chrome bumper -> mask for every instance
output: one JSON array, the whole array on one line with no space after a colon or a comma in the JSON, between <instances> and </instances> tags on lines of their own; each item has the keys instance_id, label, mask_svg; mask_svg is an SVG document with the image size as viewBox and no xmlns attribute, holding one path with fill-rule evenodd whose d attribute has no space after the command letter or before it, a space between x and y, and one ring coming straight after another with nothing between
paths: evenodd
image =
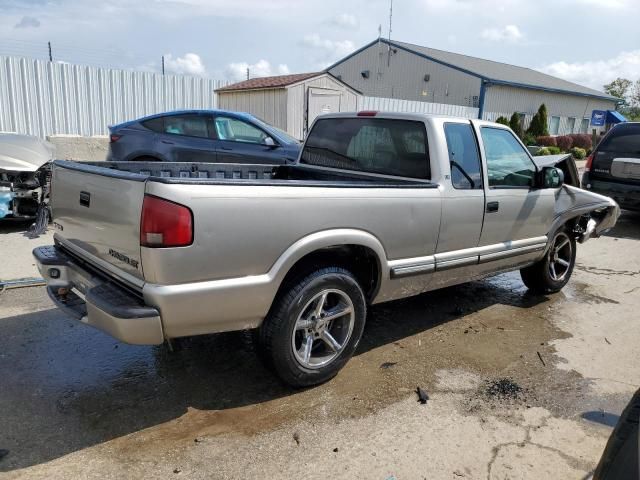
<instances>
[{"instance_id":1,"label":"chrome bumper","mask_svg":"<svg viewBox=\"0 0 640 480\"><path fill-rule=\"evenodd\" d=\"M56 305L71 317L105 332L117 339L130 344L151 345L160 344L165 340L159 311L155 308L145 305L141 299L124 288L94 272L56 246L43 246L33 250L38 269L46 282L48 293Z\"/></svg>"}]
</instances>

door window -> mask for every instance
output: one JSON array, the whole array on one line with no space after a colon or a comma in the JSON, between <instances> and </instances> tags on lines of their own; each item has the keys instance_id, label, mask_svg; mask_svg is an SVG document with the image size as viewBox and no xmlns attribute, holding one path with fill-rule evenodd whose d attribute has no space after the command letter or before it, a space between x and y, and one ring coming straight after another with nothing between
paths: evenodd
<instances>
[{"instance_id":1,"label":"door window","mask_svg":"<svg viewBox=\"0 0 640 480\"><path fill-rule=\"evenodd\" d=\"M487 127L481 127L481 133L487 165L489 187L528 188L532 186L536 170L535 166L526 151L509 130Z\"/></svg>"},{"instance_id":2,"label":"door window","mask_svg":"<svg viewBox=\"0 0 640 480\"><path fill-rule=\"evenodd\" d=\"M187 114L183 115L171 115L163 117L164 119L164 125L163 132L169 134L206 138L211 138L209 132L209 117L204 115L192 114Z\"/></svg>"},{"instance_id":3,"label":"door window","mask_svg":"<svg viewBox=\"0 0 640 480\"><path fill-rule=\"evenodd\" d=\"M446 138L451 169L451 178L454 188L459 189L482 189L481 171L480 160L475 137L470 124L454 123L445 123L444 129Z\"/></svg>"},{"instance_id":4,"label":"door window","mask_svg":"<svg viewBox=\"0 0 640 480\"><path fill-rule=\"evenodd\" d=\"M219 140L223 140L256 144L264 144L264 140L269 136L264 131L248 123L238 119L227 117L216 117L214 121L216 133Z\"/></svg>"}]
</instances>

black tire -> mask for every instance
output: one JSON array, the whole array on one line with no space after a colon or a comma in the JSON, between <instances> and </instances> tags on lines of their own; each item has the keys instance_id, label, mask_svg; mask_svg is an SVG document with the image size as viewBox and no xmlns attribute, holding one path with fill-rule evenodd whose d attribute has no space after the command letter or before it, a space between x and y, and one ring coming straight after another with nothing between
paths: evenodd
<instances>
[{"instance_id":1,"label":"black tire","mask_svg":"<svg viewBox=\"0 0 640 480\"><path fill-rule=\"evenodd\" d=\"M572 274L575 265L576 253L576 240L569 230L563 228L555 233L551 242L551 246L543 258L534 264L520 270L521 277L523 282L528 289L535 293L541 294L558 292L567 284ZM558 265L558 256L554 262L554 257L557 253L555 248L568 240L568 243L562 247L560 253L565 257L559 259L565 261L570 265L560 273L556 268ZM554 271L557 273L556 277L552 276Z\"/></svg>"},{"instance_id":2,"label":"black tire","mask_svg":"<svg viewBox=\"0 0 640 480\"><path fill-rule=\"evenodd\" d=\"M640 420L640 390L638 390L622 413L608 441L599 463L593 475L593 480L607 480L636 479L640 478L639 446L640 438L639 426Z\"/></svg>"},{"instance_id":3,"label":"black tire","mask_svg":"<svg viewBox=\"0 0 640 480\"><path fill-rule=\"evenodd\" d=\"M363 332L366 319L366 306L365 295L353 274L343 268L328 267L317 270L310 274L283 286L266 318L257 333L262 356L267 358L269 365L283 381L294 387L307 387L323 383L334 377L352 356L356 349ZM344 308L350 308L354 314L337 318L327 323L326 331L334 325L345 337L338 350L328 350L328 356L336 356L325 365L309 367L302 364L298 357L300 351L296 349L296 336L301 332L305 337L300 341L306 341L308 336L315 335L305 330L296 329L297 321L307 312L315 298L321 296L325 291L339 299L350 300L351 305ZM312 348L321 352L328 347L323 339L311 340ZM324 296L322 302L327 301L334 297ZM339 325L332 322L344 322Z\"/></svg>"},{"instance_id":4,"label":"black tire","mask_svg":"<svg viewBox=\"0 0 640 480\"><path fill-rule=\"evenodd\" d=\"M158 162L162 161L162 160L156 157L150 156L141 156L135 158L129 161L142 162Z\"/></svg>"}]
</instances>

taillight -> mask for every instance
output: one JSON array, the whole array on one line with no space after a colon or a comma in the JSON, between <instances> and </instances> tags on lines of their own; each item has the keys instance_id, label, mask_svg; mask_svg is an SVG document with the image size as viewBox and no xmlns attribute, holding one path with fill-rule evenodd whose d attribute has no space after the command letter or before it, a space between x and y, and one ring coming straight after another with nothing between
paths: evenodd
<instances>
[{"instance_id":1,"label":"taillight","mask_svg":"<svg viewBox=\"0 0 640 480\"><path fill-rule=\"evenodd\" d=\"M114 143L120 139L121 137L121 135L111 134L110 137L110 143Z\"/></svg>"},{"instance_id":2,"label":"taillight","mask_svg":"<svg viewBox=\"0 0 640 480\"><path fill-rule=\"evenodd\" d=\"M191 210L187 207L170 201L145 194L142 209L140 231L140 246L160 248L165 247L179 247L191 245L193 241L193 218Z\"/></svg>"},{"instance_id":3,"label":"taillight","mask_svg":"<svg viewBox=\"0 0 640 480\"><path fill-rule=\"evenodd\" d=\"M368 110L366 111L361 111L357 113L357 116L362 117L372 117L376 116L378 112L376 111Z\"/></svg>"},{"instance_id":4,"label":"taillight","mask_svg":"<svg viewBox=\"0 0 640 480\"><path fill-rule=\"evenodd\" d=\"M585 172L589 172L591 168L593 160L594 155L593 153L587 157L586 162L584 169Z\"/></svg>"}]
</instances>

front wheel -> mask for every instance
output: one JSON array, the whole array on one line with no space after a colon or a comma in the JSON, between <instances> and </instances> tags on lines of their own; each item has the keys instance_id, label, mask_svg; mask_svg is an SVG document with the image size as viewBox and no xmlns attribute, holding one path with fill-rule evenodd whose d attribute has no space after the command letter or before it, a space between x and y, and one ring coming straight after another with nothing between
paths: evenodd
<instances>
[{"instance_id":1,"label":"front wheel","mask_svg":"<svg viewBox=\"0 0 640 480\"><path fill-rule=\"evenodd\" d=\"M366 315L365 294L352 274L343 268L330 267L318 270L290 285L279 295L258 333L261 349L280 377L287 383L297 388L323 383L337 374L354 353L363 332Z\"/></svg>"},{"instance_id":2,"label":"front wheel","mask_svg":"<svg viewBox=\"0 0 640 480\"><path fill-rule=\"evenodd\" d=\"M560 291L568 282L572 274L575 265L576 253L576 240L567 229L562 229L556 233L546 256L536 263L520 270L522 280L527 287L532 291L536 293L554 293Z\"/></svg>"}]
</instances>

